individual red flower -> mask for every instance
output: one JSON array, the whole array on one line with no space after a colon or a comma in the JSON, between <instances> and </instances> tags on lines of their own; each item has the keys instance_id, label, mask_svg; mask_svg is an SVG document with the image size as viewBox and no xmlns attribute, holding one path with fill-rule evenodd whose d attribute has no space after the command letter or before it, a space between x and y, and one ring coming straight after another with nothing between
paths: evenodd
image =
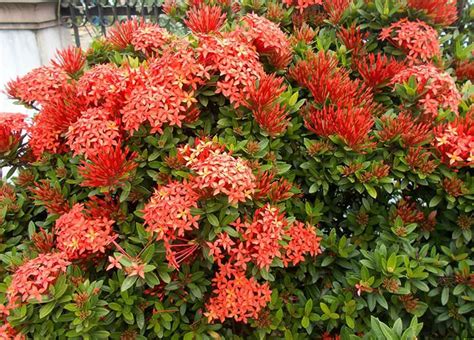
<instances>
[{"instance_id":1,"label":"individual red flower","mask_svg":"<svg viewBox=\"0 0 474 340\"><path fill-rule=\"evenodd\" d=\"M379 37L380 40L386 40L405 52L407 56L410 65L431 61L434 57L440 57L440 48L437 31L422 21L418 20L414 22L404 18L399 21L381 30Z\"/></svg>"},{"instance_id":2,"label":"individual red flower","mask_svg":"<svg viewBox=\"0 0 474 340\"><path fill-rule=\"evenodd\" d=\"M145 278L145 274L144 272L145 268L145 264L136 262L132 262L131 266L126 268L127 274L132 277L135 276L137 276L143 279Z\"/></svg>"},{"instance_id":3,"label":"individual red flower","mask_svg":"<svg viewBox=\"0 0 474 340\"><path fill-rule=\"evenodd\" d=\"M191 208L197 208L197 203L200 195L193 189L193 185L187 182L181 182L174 181L166 185L160 186L156 189L150 200L143 209L145 224L148 228L148 231L156 233L158 240L167 239L172 239L176 236L183 237L186 232L200 227L198 223L200 216L193 216L191 212Z\"/></svg>"},{"instance_id":4,"label":"individual red flower","mask_svg":"<svg viewBox=\"0 0 474 340\"><path fill-rule=\"evenodd\" d=\"M137 156L137 152L129 153L128 147L124 150L120 147L122 146L118 145L114 147L105 147L98 149L96 154L90 154L88 160L83 160L81 165L78 170L80 175L83 179L81 186L89 187L106 188L110 190L119 186L130 179L133 171L138 165L134 160Z\"/></svg>"},{"instance_id":5,"label":"individual red flower","mask_svg":"<svg viewBox=\"0 0 474 340\"><path fill-rule=\"evenodd\" d=\"M44 206L49 214L63 214L68 212L70 208L69 204L62 194L59 189L51 186L51 181L43 179L33 185L35 186L29 187L36 204Z\"/></svg>"},{"instance_id":6,"label":"individual red flower","mask_svg":"<svg viewBox=\"0 0 474 340\"><path fill-rule=\"evenodd\" d=\"M34 298L40 303L42 300L42 296L48 292L50 286L54 284L59 275L65 272L70 263L64 253L48 253L46 254L40 254L35 258L28 261L19 266L13 274L12 279L7 291L7 297L10 303L15 303L18 299L23 302L27 302Z\"/></svg>"},{"instance_id":7,"label":"individual red flower","mask_svg":"<svg viewBox=\"0 0 474 340\"><path fill-rule=\"evenodd\" d=\"M315 227L298 221L296 221L286 230L284 235L290 239L288 243L284 248L283 264L287 267L290 263L294 266L305 260L304 256L308 254L314 257L321 253L320 245L321 237L317 236Z\"/></svg>"},{"instance_id":8,"label":"individual red flower","mask_svg":"<svg viewBox=\"0 0 474 340\"><path fill-rule=\"evenodd\" d=\"M419 10L425 12L428 17L432 19L434 23L445 25L449 25L453 23L457 20L457 0L408 0L408 7L414 9Z\"/></svg>"},{"instance_id":9,"label":"individual red flower","mask_svg":"<svg viewBox=\"0 0 474 340\"><path fill-rule=\"evenodd\" d=\"M25 120L27 116L23 114L17 113L4 113L0 112L0 154L6 153L10 151L18 145L21 139L25 133L27 126Z\"/></svg>"},{"instance_id":10,"label":"individual red flower","mask_svg":"<svg viewBox=\"0 0 474 340\"><path fill-rule=\"evenodd\" d=\"M253 44L256 48L259 54L263 55L267 55L271 64L278 69L283 69L290 63L292 56L292 51L290 42L287 36L281 30L278 25L263 17L261 17L255 14L248 14L242 19L247 29L246 33L250 35Z\"/></svg>"},{"instance_id":11,"label":"individual red flower","mask_svg":"<svg viewBox=\"0 0 474 340\"><path fill-rule=\"evenodd\" d=\"M122 266L120 262L119 262L122 257L122 255L121 255L117 257L113 256L109 256L108 258L108 262L110 263L106 269L106 271L108 271L115 268L120 269L122 269Z\"/></svg>"},{"instance_id":12,"label":"individual red flower","mask_svg":"<svg viewBox=\"0 0 474 340\"><path fill-rule=\"evenodd\" d=\"M65 254L68 260L86 259L93 255L97 255L105 252L109 245L116 237L112 227L115 222L104 217L93 219L88 217L83 204L75 204L68 213L62 215L56 222L54 231L56 236L56 247Z\"/></svg>"},{"instance_id":13,"label":"individual red flower","mask_svg":"<svg viewBox=\"0 0 474 340\"><path fill-rule=\"evenodd\" d=\"M441 157L442 161L451 167L465 167L474 165L474 113L469 113L463 118L458 118L454 121L446 124L442 124L434 128L435 138L433 143Z\"/></svg>"},{"instance_id":14,"label":"individual red flower","mask_svg":"<svg viewBox=\"0 0 474 340\"><path fill-rule=\"evenodd\" d=\"M195 33L207 33L216 32L220 30L224 24L226 18L226 14L222 12L221 8L217 6L211 6L203 4L203 5L190 7L192 8L186 12L187 17L184 21L188 28Z\"/></svg>"},{"instance_id":15,"label":"individual red flower","mask_svg":"<svg viewBox=\"0 0 474 340\"><path fill-rule=\"evenodd\" d=\"M64 71L70 75L74 75L83 69L86 61L86 57L80 48L74 47L72 46L57 52L56 59L51 62L56 67Z\"/></svg>"},{"instance_id":16,"label":"individual red flower","mask_svg":"<svg viewBox=\"0 0 474 340\"><path fill-rule=\"evenodd\" d=\"M367 109L350 107L346 109L337 108L333 106L328 106L320 110L312 108L305 119L305 126L311 131L320 136L327 137L333 135L339 136L345 144L356 150L368 145L370 142L369 132L370 133L374 124L374 120L371 113Z\"/></svg>"},{"instance_id":17,"label":"individual red flower","mask_svg":"<svg viewBox=\"0 0 474 340\"><path fill-rule=\"evenodd\" d=\"M206 156L202 157L200 150L203 147L198 144L198 148L188 148L192 156L184 156L187 161L187 165L195 174L193 182L197 189L207 192L212 196L216 196L222 194L226 195L230 204L236 204L239 202L244 202L251 197L254 192L255 186L255 178L250 167L241 158L236 158L219 149L215 150L204 148ZM211 141L206 144L212 144Z\"/></svg>"},{"instance_id":18,"label":"individual red flower","mask_svg":"<svg viewBox=\"0 0 474 340\"><path fill-rule=\"evenodd\" d=\"M456 87L454 80L447 73L440 70L432 65L421 65L409 67L403 70L393 77L392 84L409 82L410 77L415 77L417 84L417 92L421 97L418 102L419 107L423 110L422 115L422 119L430 121L437 117L439 108L452 111L458 114L458 106L461 100L461 96Z\"/></svg>"},{"instance_id":19,"label":"individual red flower","mask_svg":"<svg viewBox=\"0 0 474 340\"><path fill-rule=\"evenodd\" d=\"M376 89L388 85L394 76L400 72L404 68L403 64L398 62L393 57L389 57L379 54L368 53L369 54L355 60L355 64L357 69L367 86Z\"/></svg>"},{"instance_id":20,"label":"individual red flower","mask_svg":"<svg viewBox=\"0 0 474 340\"><path fill-rule=\"evenodd\" d=\"M263 284L258 283L254 278L247 279L244 272L235 269L223 270L222 268L217 272L213 282L214 289L213 295L206 304L206 311L204 314L210 323L216 320L224 322L226 318L232 318L239 322L247 323L249 318L257 319L261 310L268 304L271 299L271 292L268 282Z\"/></svg>"},{"instance_id":21,"label":"individual red flower","mask_svg":"<svg viewBox=\"0 0 474 340\"><path fill-rule=\"evenodd\" d=\"M107 114L106 110L104 114L104 118L101 118L99 114L105 110L103 110L94 108L84 112L80 118L70 125L67 134L67 144L73 152L74 155L83 155L88 158L94 156L104 148L112 148L117 146L121 143L122 135L119 121L105 118Z\"/></svg>"}]
</instances>

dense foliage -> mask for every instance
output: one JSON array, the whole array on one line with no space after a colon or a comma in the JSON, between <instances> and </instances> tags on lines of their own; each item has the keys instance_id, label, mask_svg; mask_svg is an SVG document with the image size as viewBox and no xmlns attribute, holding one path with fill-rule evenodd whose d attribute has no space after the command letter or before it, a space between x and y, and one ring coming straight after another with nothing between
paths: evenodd
<instances>
[{"instance_id":1,"label":"dense foliage","mask_svg":"<svg viewBox=\"0 0 474 340\"><path fill-rule=\"evenodd\" d=\"M474 338L474 287L472 230L474 219L474 183L471 170L474 162L473 50L468 8L459 19L455 0L360 0L208 1L192 0L188 5L165 0L162 26L135 20L122 22L84 52L73 47L60 52L53 62L9 83L6 92L20 103L37 111L32 120L14 112L0 114L1 166L9 169L0 186L0 338L155 339L281 338L290 339L363 339Z\"/></svg>"}]
</instances>

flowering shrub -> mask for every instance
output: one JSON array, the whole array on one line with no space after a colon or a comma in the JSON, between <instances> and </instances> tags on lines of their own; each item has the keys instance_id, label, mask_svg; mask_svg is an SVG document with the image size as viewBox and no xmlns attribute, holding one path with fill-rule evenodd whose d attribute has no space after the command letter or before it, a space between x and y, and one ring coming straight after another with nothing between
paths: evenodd
<instances>
[{"instance_id":1,"label":"flowering shrub","mask_svg":"<svg viewBox=\"0 0 474 340\"><path fill-rule=\"evenodd\" d=\"M6 173L0 185L0 338L151 339L245 339L249 338L322 339L461 339L474 337L474 263L472 257L472 229L474 222L474 116L472 76L473 56L464 18L457 18L456 0L369 1L325 0L246 1L192 1L187 4L165 0L164 17L174 30L136 20L121 22L85 51L73 47L59 52L55 61L9 83L5 92L20 103L37 111L31 119L16 113L0 113L0 162Z\"/></svg>"}]
</instances>

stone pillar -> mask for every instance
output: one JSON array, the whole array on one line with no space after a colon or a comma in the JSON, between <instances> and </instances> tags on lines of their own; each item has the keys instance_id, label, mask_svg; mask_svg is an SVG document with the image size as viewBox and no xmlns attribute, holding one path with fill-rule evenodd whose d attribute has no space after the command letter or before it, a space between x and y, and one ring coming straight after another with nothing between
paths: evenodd
<instances>
[{"instance_id":1,"label":"stone pillar","mask_svg":"<svg viewBox=\"0 0 474 340\"><path fill-rule=\"evenodd\" d=\"M0 0L0 112L26 112L6 98L5 94L1 93L9 80L25 74L33 68L48 64L50 59L54 56L56 50L64 48L72 44L72 39L69 30L61 26L57 15L58 11L58 2L54 0Z\"/></svg>"}]
</instances>

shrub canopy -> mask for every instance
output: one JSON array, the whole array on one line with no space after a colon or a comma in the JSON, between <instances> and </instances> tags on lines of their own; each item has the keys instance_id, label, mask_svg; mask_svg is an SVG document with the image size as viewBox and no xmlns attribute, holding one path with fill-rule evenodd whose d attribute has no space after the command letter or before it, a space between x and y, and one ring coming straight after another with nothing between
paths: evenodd
<instances>
[{"instance_id":1,"label":"shrub canopy","mask_svg":"<svg viewBox=\"0 0 474 340\"><path fill-rule=\"evenodd\" d=\"M463 338L474 337L474 283L472 245L474 184L471 171L474 161L473 61L468 9L459 19L455 1L421 0L395 1L306 0L274 2L191 1L187 5L165 0L160 25L131 19L116 26L85 51L73 47L59 52L50 65L38 68L8 84L7 93L18 102L37 111L32 120L15 113L0 114L0 165L10 167L0 186L0 338L153 339L283 338L288 339L374 339Z\"/></svg>"}]
</instances>

